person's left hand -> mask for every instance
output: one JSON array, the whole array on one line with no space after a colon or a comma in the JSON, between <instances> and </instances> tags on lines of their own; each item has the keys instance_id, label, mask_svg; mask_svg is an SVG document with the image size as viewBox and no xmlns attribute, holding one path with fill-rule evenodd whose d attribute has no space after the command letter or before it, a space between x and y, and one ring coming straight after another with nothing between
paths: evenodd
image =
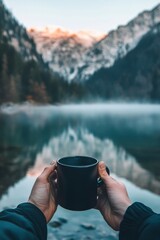
<instances>
[{"instance_id":1,"label":"person's left hand","mask_svg":"<svg viewBox=\"0 0 160 240\"><path fill-rule=\"evenodd\" d=\"M57 193L56 182L56 162L53 162L52 165L45 168L40 176L37 178L35 183L33 187L30 195L28 201L29 202L33 204L40 209L43 213L45 217L47 222L49 222L55 212L57 208L56 197ZM52 180L52 184L51 182Z\"/></svg>"}]
</instances>

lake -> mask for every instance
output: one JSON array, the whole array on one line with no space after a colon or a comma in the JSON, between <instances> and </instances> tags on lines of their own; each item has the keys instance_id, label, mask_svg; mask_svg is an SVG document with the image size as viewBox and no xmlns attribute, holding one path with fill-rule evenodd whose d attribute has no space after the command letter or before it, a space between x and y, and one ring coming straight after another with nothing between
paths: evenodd
<instances>
[{"instance_id":1,"label":"lake","mask_svg":"<svg viewBox=\"0 0 160 240\"><path fill-rule=\"evenodd\" d=\"M140 201L149 206L157 212L160 212L160 109L160 105L144 104L128 104L104 103L102 104L77 104L50 106L32 106L28 104L20 105L9 105L0 107L0 209L11 207L15 207L21 202L27 201L28 196L36 178L47 164L64 156L77 155L87 155L105 161L111 172L112 176L125 183L130 197L134 201ZM48 226L48 239L102 239L106 239L111 240L118 239L118 233L114 231L106 224L98 211L93 209L88 211L80 212L73 212L59 207L55 215Z\"/></svg>"}]
</instances>

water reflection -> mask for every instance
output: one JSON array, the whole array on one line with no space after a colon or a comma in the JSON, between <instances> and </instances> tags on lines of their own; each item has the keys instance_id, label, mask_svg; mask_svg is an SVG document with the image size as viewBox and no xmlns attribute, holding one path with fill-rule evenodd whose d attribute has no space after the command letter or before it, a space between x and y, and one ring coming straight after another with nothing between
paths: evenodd
<instances>
[{"instance_id":1,"label":"water reflection","mask_svg":"<svg viewBox=\"0 0 160 240\"><path fill-rule=\"evenodd\" d=\"M1 109L0 116L0 179L1 185L0 194L2 195L7 189L11 185L23 177L27 172L33 175L40 171L44 164L49 163L52 159L56 159L68 155L89 155L97 158L97 159L106 161L112 172L119 176L123 177L130 180L140 186L160 194L160 186L159 182L160 176L160 109L159 105L109 105L84 105L36 107L26 106L13 106Z\"/></svg>"},{"instance_id":2,"label":"water reflection","mask_svg":"<svg viewBox=\"0 0 160 240\"><path fill-rule=\"evenodd\" d=\"M51 138L49 142L43 147L42 151L37 154L36 160L35 167L28 172L36 172L37 169L41 169L44 165L44 163L50 163L53 159L57 159L64 156L85 155L94 157L98 159L106 162L110 169L112 173L114 173L118 176L125 178L133 182L140 187L148 189L156 193L160 193L160 183L153 175L153 174L141 167L139 163L137 162L135 158L125 151L122 147L118 147L109 139L100 139L96 137L91 133L84 129L75 129L69 128L58 136Z\"/></svg>"},{"instance_id":3,"label":"water reflection","mask_svg":"<svg viewBox=\"0 0 160 240\"><path fill-rule=\"evenodd\" d=\"M0 196L2 196L7 190L10 186L12 186L22 178L26 175L26 173L30 167L34 165L35 156L36 156L32 151L32 149L24 149L17 146L11 145L13 146L1 146L0 149Z\"/></svg>"}]
</instances>

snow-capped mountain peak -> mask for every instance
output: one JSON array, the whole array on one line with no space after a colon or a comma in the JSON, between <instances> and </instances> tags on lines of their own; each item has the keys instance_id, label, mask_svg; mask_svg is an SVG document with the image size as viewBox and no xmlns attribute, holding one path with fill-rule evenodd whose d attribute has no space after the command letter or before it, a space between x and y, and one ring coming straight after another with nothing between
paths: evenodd
<instances>
[{"instance_id":1,"label":"snow-capped mountain peak","mask_svg":"<svg viewBox=\"0 0 160 240\"><path fill-rule=\"evenodd\" d=\"M84 45L85 46L89 47L93 45L96 42L100 40L106 36L106 34L102 33L93 32L89 31L77 31L79 32L68 31L65 29L58 27L59 28L53 27L47 27L43 29L34 28L28 29L29 34L37 39L35 40L38 41L37 38L44 37L42 38L47 38L52 40L65 39L73 38L74 39L79 43Z\"/></svg>"},{"instance_id":2,"label":"snow-capped mountain peak","mask_svg":"<svg viewBox=\"0 0 160 240\"><path fill-rule=\"evenodd\" d=\"M104 34L99 35L86 32L83 31L77 32L66 31L66 30L59 28L55 29L47 28L39 30L33 28L28 30L28 32L34 39L37 45L37 50L43 55L44 61L48 63L51 69L56 72L69 81L75 78L78 73L77 70L82 66L84 61L84 57L89 48L94 44L105 36Z\"/></svg>"}]
</instances>

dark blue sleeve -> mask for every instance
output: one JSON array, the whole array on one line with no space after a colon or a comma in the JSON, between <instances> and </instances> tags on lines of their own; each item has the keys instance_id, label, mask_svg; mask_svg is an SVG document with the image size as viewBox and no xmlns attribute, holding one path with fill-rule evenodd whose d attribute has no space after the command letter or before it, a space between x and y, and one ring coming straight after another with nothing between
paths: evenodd
<instances>
[{"instance_id":1,"label":"dark blue sleeve","mask_svg":"<svg viewBox=\"0 0 160 240\"><path fill-rule=\"evenodd\" d=\"M46 240L47 238L47 225L45 217L41 211L34 205L30 203L22 203L15 209L9 209L5 210L0 213L0 239L3 240Z\"/></svg>"},{"instance_id":2,"label":"dark blue sleeve","mask_svg":"<svg viewBox=\"0 0 160 240\"><path fill-rule=\"evenodd\" d=\"M141 203L135 202L137 203L132 204L127 210L121 223L120 228L119 239L122 240L160 240L160 214L157 214L153 212L150 208Z\"/></svg>"}]
</instances>

